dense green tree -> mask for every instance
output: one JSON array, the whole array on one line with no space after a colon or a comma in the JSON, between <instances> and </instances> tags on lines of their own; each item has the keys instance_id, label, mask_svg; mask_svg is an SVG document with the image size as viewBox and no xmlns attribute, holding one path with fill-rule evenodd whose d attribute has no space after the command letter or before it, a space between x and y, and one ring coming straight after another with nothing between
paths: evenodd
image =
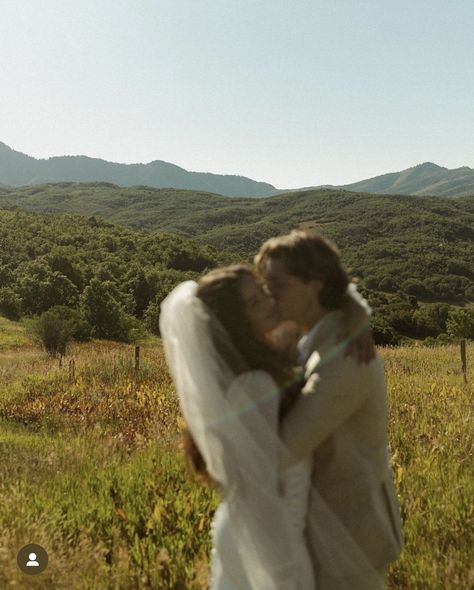
<instances>
[{"instance_id":1,"label":"dense green tree","mask_svg":"<svg viewBox=\"0 0 474 590\"><path fill-rule=\"evenodd\" d=\"M154 295L154 302L161 303L173 288L183 281L188 280L197 280L199 276L199 273L191 272L183 272L170 269L168 270L160 270L150 273L149 279Z\"/></svg>"},{"instance_id":2,"label":"dense green tree","mask_svg":"<svg viewBox=\"0 0 474 590\"><path fill-rule=\"evenodd\" d=\"M382 277L378 284L378 288L382 291L392 292L391 293L395 292L399 289L399 285L395 278L390 276L386 276Z\"/></svg>"},{"instance_id":3,"label":"dense green tree","mask_svg":"<svg viewBox=\"0 0 474 590\"><path fill-rule=\"evenodd\" d=\"M61 274L66 277L81 291L84 285L82 273L70 259L69 257L58 253L54 253L47 258L50 266L52 270Z\"/></svg>"},{"instance_id":4,"label":"dense green tree","mask_svg":"<svg viewBox=\"0 0 474 590\"><path fill-rule=\"evenodd\" d=\"M416 326L413 319L413 311L408 301L399 300L391 302L391 305L383 309L385 321L400 334L413 337L416 332Z\"/></svg>"},{"instance_id":5,"label":"dense green tree","mask_svg":"<svg viewBox=\"0 0 474 590\"><path fill-rule=\"evenodd\" d=\"M44 258L40 258L20 265L17 270L16 291L21 296L23 312L37 314L47 310L56 304L73 306L77 303L78 297L78 289L68 278L59 272L52 270Z\"/></svg>"},{"instance_id":6,"label":"dense green tree","mask_svg":"<svg viewBox=\"0 0 474 590\"><path fill-rule=\"evenodd\" d=\"M371 321L373 334L376 345L389 345L393 346L399 344L400 340L400 337L394 329L394 328L387 323L384 319L379 317L376 317Z\"/></svg>"},{"instance_id":7,"label":"dense green tree","mask_svg":"<svg viewBox=\"0 0 474 590\"><path fill-rule=\"evenodd\" d=\"M160 335L159 325L160 309L160 305L173 288L184 280L197 279L196 273L185 273L173 270L166 270L152 273L149 278L154 292L154 300L150 302L144 314L144 321L146 326L149 331L156 335Z\"/></svg>"},{"instance_id":8,"label":"dense green tree","mask_svg":"<svg viewBox=\"0 0 474 590\"><path fill-rule=\"evenodd\" d=\"M418 309L413 312L413 319L416 329L416 335L419 337L435 336L446 331L446 322L450 307L446 304L421 304Z\"/></svg>"},{"instance_id":9,"label":"dense green tree","mask_svg":"<svg viewBox=\"0 0 474 590\"><path fill-rule=\"evenodd\" d=\"M21 299L10 287L4 287L0 289L0 313L6 317L11 320L16 320L20 319L21 315Z\"/></svg>"},{"instance_id":10,"label":"dense green tree","mask_svg":"<svg viewBox=\"0 0 474 590\"><path fill-rule=\"evenodd\" d=\"M12 270L6 265L0 264L0 288L3 287L7 287L11 285L14 281L14 274Z\"/></svg>"},{"instance_id":11,"label":"dense green tree","mask_svg":"<svg viewBox=\"0 0 474 590\"><path fill-rule=\"evenodd\" d=\"M160 304L154 301L148 305L143 317L145 326L151 333L156 335L160 335L159 321L160 317Z\"/></svg>"},{"instance_id":12,"label":"dense green tree","mask_svg":"<svg viewBox=\"0 0 474 590\"><path fill-rule=\"evenodd\" d=\"M446 322L446 327L448 335L453 338L474 338L474 318L472 313L465 309L454 308L450 310Z\"/></svg>"},{"instance_id":13,"label":"dense green tree","mask_svg":"<svg viewBox=\"0 0 474 590\"><path fill-rule=\"evenodd\" d=\"M144 270L140 267L136 265L130 269L125 278L124 289L130 294L133 299L134 305L134 312L137 317L142 318L144 313L153 297L154 293L152 286L149 282Z\"/></svg>"},{"instance_id":14,"label":"dense green tree","mask_svg":"<svg viewBox=\"0 0 474 590\"><path fill-rule=\"evenodd\" d=\"M94 337L122 340L126 340L128 336L126 322L126 314L125 310L117 300L112 296L116 288L113 282L107 281L102 282L97 279L92 279L90 283L84 290L80 299L80 305L83 315L86 320L92 327L92 333Z\"/></svg>"},{"instance_id":15,"label":"dense green tree","mask_svg":"<svg viewBox=\"0 0 474 590\"><path fill-rule=\"evenodd\" d=\"M409 279L402 282L401 288L403 292L409 295L414 296L418 298L423 298L427 296L427 291L422 281L413 279Z\"/></svg>"},{"instance_id":16,"label":"dense green tree","mask_svg":"<svg viewBox=\"0 0 474 590\"><path fill-rule=\"evenodd\" d=\"M200 253L198 247L189 248L189 246L183 244L177 243L171 243L163 252L163 260L165 265L170 268L183 271L202 271L213 266L211 258L202 253Z\"/></svg>"}]
</instances>

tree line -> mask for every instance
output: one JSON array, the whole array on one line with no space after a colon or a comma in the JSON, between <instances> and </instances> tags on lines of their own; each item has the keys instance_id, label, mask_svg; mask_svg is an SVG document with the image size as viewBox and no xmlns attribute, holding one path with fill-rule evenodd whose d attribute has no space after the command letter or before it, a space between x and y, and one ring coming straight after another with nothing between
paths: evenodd
<instances>
[{"instance_id":1,"label":"tree line","mask_svg":"<svg viewBox=\"0 0 474 590\"><path fill-rule=\"evenodd\" d=\"M54 326L62 325L63 336L56 334L55 340L61 343L72 337L77 339L100 338L133 341L143 336L146 330L158 335L159 307L162 300L177 283L190 278L197 279L203 272L219 265L239 261L250 261L264 238L281 233L281 225L263 220L244 241L245 230L237 223L217 240L218 230L208 236L211 245L203 243L205 236L191 240L175 234L131 229L115 225L94 216L33 214L17 210L0 210L0 314L14 320L22 319L41 333L54 333ZM462 333L467 337L473 337L472 313L468 304L474 300L473 272L467 261L472 250L470 239L447 240L446 233L435 236L418 231L414 220L404 219L404 232L399 226L398 239L387 237L382 231L376 240L374 222L369 211L364 221L353 222L350 233L342 209L348 206L352 210L354 203L350 200L339 204L339 215L320 223L319 230L339 245L351 275L359 280L359 288L375 310L372 319L376 342L383 344L398 344L405 338L446 339ZM233 249L237 237L242 247ZM392 223L401 224L401 220L392 216ZM456 220L449 230L456 233ZM433 244L433 239L438 241L437 251Z\"/></svg>"}]
</instances>

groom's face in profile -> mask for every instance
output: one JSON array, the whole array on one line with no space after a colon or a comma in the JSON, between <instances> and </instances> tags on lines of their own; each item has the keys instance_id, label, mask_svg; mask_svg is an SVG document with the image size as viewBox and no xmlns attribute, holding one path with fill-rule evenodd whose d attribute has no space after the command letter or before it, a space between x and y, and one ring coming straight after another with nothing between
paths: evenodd
<instances>
[{"instance_id":1,"label":"groom's face in profile","mask_svg":"<svg viewBox=\"0 0 474 590\"><path fill-rule=\"evenodd\" d=\"M283 260L279 259L273 259L269 257L265 262L263 271L264 277L268 287L276 302L279 315L282 320L290 320L309 330L319 318L319 304L317 295L323 283L318 280L310 280L306 281L295 275L288 273Z\"/></svg>"}]
</instances>

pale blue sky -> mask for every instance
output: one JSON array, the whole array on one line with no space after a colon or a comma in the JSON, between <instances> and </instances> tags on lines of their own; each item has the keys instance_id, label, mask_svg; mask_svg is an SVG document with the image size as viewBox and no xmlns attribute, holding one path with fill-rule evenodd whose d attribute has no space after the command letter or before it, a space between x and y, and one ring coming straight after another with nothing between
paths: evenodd
<instances>
[{"instance_id":1,"label":"pale blue sky","mask_svg":"<svg viewBox=\"0 0 474 590\"><path fill-rule=\"evenodd\" d=\"M159 158L190 170L243 175L285 188L324 184L342 184L429 161L451 168L474 165L474 0L312 0L0 0L0 141L36 157L82 154L120 162L148 162Z\"/></svg>"}]
</instances>

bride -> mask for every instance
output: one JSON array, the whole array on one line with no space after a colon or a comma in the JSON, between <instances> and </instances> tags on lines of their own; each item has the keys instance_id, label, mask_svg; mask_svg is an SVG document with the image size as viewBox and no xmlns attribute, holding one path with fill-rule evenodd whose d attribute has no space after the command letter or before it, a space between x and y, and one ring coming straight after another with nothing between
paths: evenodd
<instances>
[{"instance_id":1,"label":"bride","mask_svg":"<svg viewBox=\"0 0 474 590\"><path fill-rule=\"evenodd\" d=\"M312 461L310 457L283 471L280 466L289 453L278 437L278 423L301 391L302 379L293 369L294 358L277 351L271 344L268 335L280 322L274 302L252 268L245 265L236 265L211 271L196 282L186 281L173 290L162 304L160 327L166 356L195 453L195 464L216 486L222 499L212 522L211 590L316 590L315 575L306 542L305 522L311 482ZM332 539L328 530L328 554L343 553L346 560L357 553L346 538ZM332 511L324 521L334 523L334 531L341 527Z\"/></svg>"}]
</instances>

